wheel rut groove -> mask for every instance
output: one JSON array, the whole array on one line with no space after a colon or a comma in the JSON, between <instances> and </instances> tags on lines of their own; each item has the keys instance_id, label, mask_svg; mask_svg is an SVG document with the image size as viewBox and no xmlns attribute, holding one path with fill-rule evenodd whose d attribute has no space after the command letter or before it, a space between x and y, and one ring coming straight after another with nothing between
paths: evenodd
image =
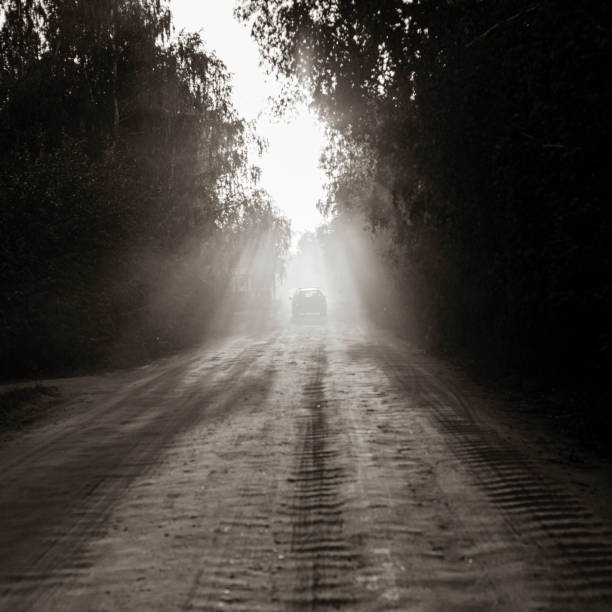
<instances>
[{"instance_id":1,"label":"wheel rut groove","mask_svg":"<svg viewBox=\"0 0 612 612\"><path fill-rule=\"evenodd\" d=\"M533 603L534 609L593 610L612 610L612 531L609 525L597 519L573 493L546 477L535 462L475 420L468 400L451 386L444 386L423 366L411 359L379 350L379 357L391 380L395 380L412 398L415 405L432 419L444 434L451 451L473 475L494 508L499 512L510 529L526 548L536 548L543 567L532 576L534 592L541 594ZM589 568L585 567L584 557L590 558Z\"/></svg>"},{"instance_id":2,"label":"wheel rut groove","mask_svg":"<svg viewBox=\"0 0 612 612\"><path fill-rule=\"evenodd\" d=\"M57 445L46 444L31 463L26 463L18 470L12 465L4 485L13 487L28 465L35 476L30 478L31 491L0 503L6 528L13 521L18 525L22 515L30 516L33 528L21 536L21 543L15 537L6 544L6 564L0 572L0 583L5 603L9 602L12 610L40 609L68 583L79 586L86 583L94 559L87 545L89 541L102 539L108 535L108 521L117 503L134 481L145 478L181 435L200 421L210 408L222 412L236 403L236 392L228 386L226 380L248 378L248 370L259 356L249 347L236 354L232 368L227 371L212 370L208 377L219 376L218 383L208 385L206 396L191 383L174 403L174 409L170 414L157 407L158 396L156 387L134 393L132 403L112 402L98 414L100 434L88 445L83 443L83 432L66 431L53 438ZM128 415L138 421L138 427L123 430L116 427L115 414ZM171 394L180 377L173 368L167 375L166 386ZM31 549L23 544L33 541L39 544ZM94 422L93 414L85 422ZM155 376L156 382L164 377Z\"/></svg>"},{"instance_id":3,"label":"wheel rut groove","mask_svg":"<svg viewBox=\"0 0 612 612\"><path fill-rule=\"evenodd\" d=\"M324 380L327 367L327 356L323 348L319 347L312 358L315 365L311 381L304 386L302 392L306 408L300 419L294 469L288 480L292 490L291 499L287 507L291 522L290 555L287 566L292 574L285 604L290 609L303 609L318 610L351 608L359 603L351 579L351 571L359 564L359 556L344 534L344 516L347 500L343 492L344 486L352 477L340 462L340 433L330 417L334 410L334 403L326 398Z\"/></svg>"},{"instance_id":4,"label":"wheel rut groove","mask_svg":"<svg viewBox=\"0 0 612 612\"><path fill-rule=\"evenodd\" d=\"M345 610L368 612L395 610L564 610L612 610L612 526L577 488L551 476L542 460L479 420L473 391L427 357L398 349L405 344L389 341L379 346L359 330L328 327L294 327L285 335L262 342L241 338L220 352L218 361L203 354L186 357L129 385L98 404L98 410L70 421L71 429L52 429L37 453L32 444L7 456L8 472L3 475L5 568L0 577L0 610L183 610L228 611Z\"/></svg>"}]
</instances>

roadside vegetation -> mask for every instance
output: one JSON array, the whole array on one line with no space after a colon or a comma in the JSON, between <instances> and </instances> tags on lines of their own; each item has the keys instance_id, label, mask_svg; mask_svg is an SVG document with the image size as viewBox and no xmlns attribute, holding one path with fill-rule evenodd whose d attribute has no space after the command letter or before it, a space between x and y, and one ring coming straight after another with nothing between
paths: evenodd
<instances>
[{"instance_id":1,"label":"roadside vegetation","mask_svg":"<svg viewBox=\"0 0 612 612\"><path fill-rule=\"evenodd\" d=\"M232 270L244 244L263 249L272 269L280 272L290 228L258 185L258 170L248 165L247 148L264 145L231 106L231 80L222 62L209 52L197 34L173 32L171 13L165 3L152 0L0 0L0 281L2 285L0 343L2 378L75 371L101 364L121 365L144 360L193 343L205 334L219 304L231 289Z\"/></svg>"},{"instance_id":2,"label":"roadside vegetation","mask_svg":"<svg viewBox=\"0 0 612 612\"><path fill-rule=\"evenodd\" d=\"M36 385L27 387L22 387L6 390L0 393L0 432L15 429L20 429L42 418L55 403L59 401L60 395L59 388L47 386Z\"/></svg>"},{"instance_id":3,"label":"roadside vegetation","mask_svg":"<svg viewBox=\"0 0 612 612\"><path fill-rule=\"evenodd\" d=\"M329 125L330 145L324 159L329 178L328 197L321 208L338 216L333 232L343 225L368 227L373 252L385 262L403 327L410 336L434 350L466 355L493 370L518 372L526 377L581 389L583 410L605 417L607 405L588 396L603 391L610 367L611 271L609 253L610 219L610 182L607 161L610 137L612 14L605 3L531 1L484 3L325 0L243 0L236 14L250 26L270 70L288 78L295 89L288 94L306 96Z\"/></svg>"}]
</instances>

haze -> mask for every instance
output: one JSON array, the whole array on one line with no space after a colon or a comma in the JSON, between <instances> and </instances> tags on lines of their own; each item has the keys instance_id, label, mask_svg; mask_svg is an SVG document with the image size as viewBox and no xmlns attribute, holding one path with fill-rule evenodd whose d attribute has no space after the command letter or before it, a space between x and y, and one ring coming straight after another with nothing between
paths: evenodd
<instances>
[{"instance_id":1,"label":"haze","mask_svg":"<svg viewBox=\"0 0 612 612\"><path fill-rule=\"evenodd\" d=\"M0 580L0 611L296 611L609 611L612 607L612 463L610 452L610 182L606 152L610 141L612 22L607 3L500 0L494 3L327 0L160 1L156 0L0 0Z\"/></svg>"}]
</instances>

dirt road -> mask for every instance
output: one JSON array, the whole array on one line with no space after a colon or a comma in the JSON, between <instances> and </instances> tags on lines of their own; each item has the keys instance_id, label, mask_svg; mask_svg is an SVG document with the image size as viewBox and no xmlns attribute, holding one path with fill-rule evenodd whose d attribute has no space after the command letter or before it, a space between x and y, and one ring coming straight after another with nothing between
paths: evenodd
<instances>
[{"instance_id":1,"label":"dirt road","mask_svg":"<svg viewBox=\"0 0 612 612\"><path fill-rule=\"evenodd\" d=\"M612 610L612 523L603 501L569 469L550 458L506 422L488 396L459 373L388 336L351 323L307 321L301 324L279 324L257 334L241 334L135 370L63 381L60 389L70 398L42 422L4 441L0 449L0 610L365 610Z\"/></svg>"}]
</instances>

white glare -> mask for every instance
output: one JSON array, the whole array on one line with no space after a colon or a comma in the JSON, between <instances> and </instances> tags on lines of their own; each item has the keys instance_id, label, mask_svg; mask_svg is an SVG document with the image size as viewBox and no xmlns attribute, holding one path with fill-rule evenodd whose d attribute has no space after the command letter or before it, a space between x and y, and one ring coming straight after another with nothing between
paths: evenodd
<instances>
[{"instance_id":1,"label":"white glare","mask_svg":"<svg viewBox=\"0 0 612 612\"><path fill-rule=\"evenodd\" d=\"M275 204L291 222L295 240L300 233L313 230L324 221L316 207L316 202L323 197L324 174L317 164L324 145L324 132L307 107L299 108L286 119L275 121L269 115L270 98L278 97L279 89L259 65L259 56L256 44L250 37L248 30L236 21L233 16L234 1L226 0L172 0L171 4L176 30L200 31L207 48L215 52L233 74L233 100L238 111L245 119L255 121L258 133L268 140L269 146L262 159L253 159L253 163L262 169L261 186L269 192Z\"/></svg>"}]
</instances>

